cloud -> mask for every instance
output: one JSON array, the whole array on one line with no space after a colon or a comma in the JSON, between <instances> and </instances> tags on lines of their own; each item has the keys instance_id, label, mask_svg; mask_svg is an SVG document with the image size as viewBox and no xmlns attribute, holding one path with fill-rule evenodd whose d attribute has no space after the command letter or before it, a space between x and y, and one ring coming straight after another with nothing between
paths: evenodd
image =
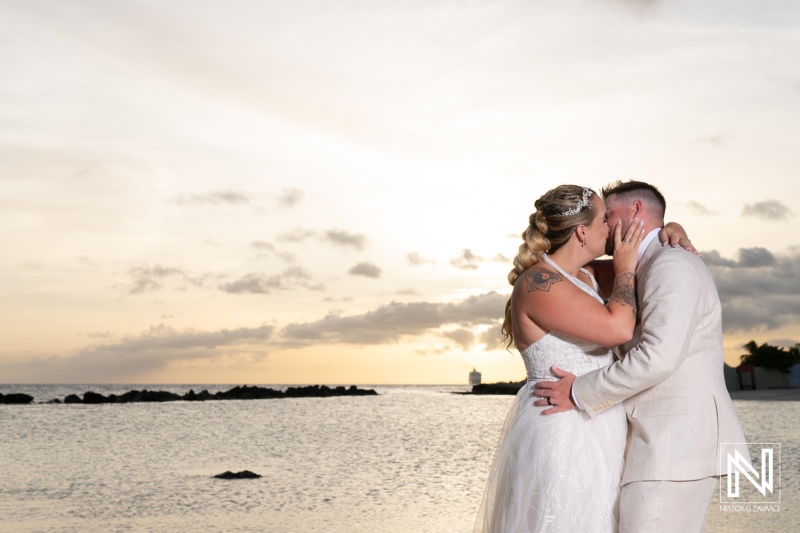
<instances>
[{"instance_id":1,"label":"cloud","mask_svg":"<svg viewBox=\"0 0 800 533\"><path fill-rule=\"evenodd\" d=\"M205 360L216 364L229 356L250 362L273 348L291 348L324 343L368 345L399 342L404 337L432 334L448 340L447 344L429 348L419 353L443 353L451 350L452 342L467 349L487 336L486 332L474 334L484 328L497 329L507 296L493 291L454 302L436 302L390 303L359 315L343 316L335 312L317 321L288 324L280 330L271 325L207 331L194 329L179 330L164 324L152 325L147 331L115 340L111 334L97 332L89 335L102 343L89 345L72 357L39 357L26 360L0 360L0 373L20 382L44 382L47 376L56 376L60 383L113 382L135 382L140 379L150 379L153 372L161 371L175 363Z\"/></svg>"},{"instance_id":2,"label":"cloud","mask_svg":"<svg viewBox=\"0 0 800 533\"><path fill-rule=\"evenodd\" d=\"M344 247L351 247L361 251L365 246L366 242L366 237L362 234L357 234L349 233L342 230L332 229L326 231L324 235L324 240L336 245Z\"/></svg>"},{"instance_id":3,"label":"cloud","mask_svg":"<svg viewBox=\"0 0 800 533\"><path fill-rule=\"evenodd\" d=\"M491 258L484 258L475 254L469 249L464 249L458 256L450 260L450 264L462 270L474 270L479 268L479 263L484 262L510 262L510 260L502 254L498 254Z\"/></svg>"},{"instance_id":4,"label":"cloud","mask_svg":"<svg viewBox=\"0 0 800 533\"><path fill-rule=\"evenodd\" d=\"M5 362L6 371L25 379L57 375L61 383L71 383L133 381L152 372L164 369L174 362L190 360L219 358L227 352L238 351L248 354L264 350L274 331L273 326L265 325L253 328L224 329L213 331L204 331L191 329L180 331L160 323L137 336L127 336L114 343L89 345L74 356L36 358L20 363Z\"/></svg>"},{"instance_id":5,"label":"cloud","mask_svg":"<svg viewBox=\"0 0 800 533\"><path fill-rule=\"evenodd\" d=\"M80 256L79 258L78 256L78 261L82 264L89 267L96 268L101 266L101 264L95 261L88 257L84 256Z\"/></svg>"},{"instance_id":6,"label":"cloud","mask_svg":"<svg viewBox=\"0 0 800 533\"><path fill-rule=\"evenodd\" d=\"M738 251L739 257L739 261L722 258L720 254L715 250L703 254L705 263L710 267L747 268L751 268L765 266L773 266L778 263L774 255L766 249L761 247L755 247L753 248L743 248Z\"/></svg>"},{"instance_id":7,"label":"cloud","mask_svg":"<svg viewBox=\"0 0 800 533\"><path fill-rule=\"evenodd\" d=\"M763 248L745 248L738 251L739 260L722 258L717 251L703 252L704 259L709 268L714 279L722 302L723 324L725 332L770 330L789 324L800 324L800 248L796 247L781 255L776 255Z\"/></svg>"},{"instance_id":8,"label":"cloud","mask_svg":"<svg viewBox=\"0 0 800 533\"><path fill-rule=\"evenodd\" d=\"M203 286L204 282L208 278L209 274L193 274L180 267L171 267L157 264L153 266L142 266L129 269L128 274L131 278L131 282L125 286L127 290L130 294L142 294L155 291L163 288L168 280L183 282L181 287L175 287L181 290L185 290L189 284L196 287Z\"/></svg>"},{"instance_id":9,"label":"cloud","mask_svg":"<svg viewBox=\"0 0 800 533\"><path fill-rule=\"evenodd\" d=\"M770 221L778 221L785 220L794 215L793 211L783 203L777 200L766 200L761 202L757 202L753 204L746 204L742 211L742 215L747 217L751 216Z\"/></svg>"},{"instance_id":10,"label":"cloud","mask_svg":"<svg viewBox=\"0 0 800 533\"><path fill-rule=\"evenodd\" d=\"M174 202L179 205L188 206L196 206L211 205L215 206L226 205L245 205L250 204L251 200L246 193L232 190L220 190L216 191L211 191L204 193L185 193L180 195L175 198Z\"/></svg>"},{"instance_id":11,"label":"cloud","mask_svg":"<svg viewBox=\"0 0 800 533\"><path fill-rule=\"evenodd\" d=\"M296 256L291 253L283 251L278 251L273 244L265 241L253 241L250 246L259 252L259 257L266 256L276 256L286 263L292 263L296 261Z\"/></svg>"},{"instance_id":12,"label":"cloud","mask_svg":"<svg viewBox=\"0 0 800 533\"><path fill-rule=\"evenodd\" d=\"M418 266L424 264L431 264L435 263L435 260L421 257L420 255L415 252L410 252L405 256L408 263L413 266Z\"/></svg>"},{"instance_id":13,"label":"cloud","mask_svg":"<svg viewBox=\"0 0 800 533\"><path fill-rule=\"evenodd\" d=\"M718 148L725 148L730 140L730 136L722 134L718 134L716 135L712 135L701 138L700 141L710 144Z\"/></svg>"},{"instance_id":14,"label":"cloud","mask_svg":"<svg viewBox=\"0 0 800 533\"><path fill-rule=\"evenodd\" d=\"M755 247L753 248L744 248L739 250L739 267L747 268L770 267L777 265L777 261L774 255L766 249L762 247Z\"/></svg>"},{"instance_id":15,"label":"cloud","mask_svg":"<svg viewBox=\"0 0 800 533\"><path fill-rule=\"evenodd\" d=\"M450 264L458 268L466 270L473 270L478 268L478 263L482 261L482 258L472 253L470 249L466 249L461 252L461 254L455 258L450 260Z\"/></svg>"},{"instance_id":16,"label":"cloud","mask_svg":"<svg viewBox=\"0 0 800 533\"><path fill-rule=\"evenodd\" d=\"M30 261L26 261L20 265L22 269L27 270L38 270L43 269L45 265L40 261L28 260Z\"/></svg>"},{"instance_id":17,"label":"cloud","mask_svg":"<svg viewBox=\"0 0 800 533\"><path fill-rule=\"evenodd\" d=\"M414 351L415 354L427 356L430 355L440 355L446 353L452 352L452 348L449 344L432 345L425 348L415 348Z\"/></svg>"},{"instance_id":18,"label":"cloud","mask_svg":"<svg viewBox=\"0 0 800 533\"><path fill-rule=\"evenodd\" d=\"M465 350L470 348L474 343L475 339L475 335L470 329L463 328L442 332L443 337L450 339L454 341Z\"/></svg>"},{"instance_id":19,"label":"cloud","mask_svg":"<svg viewBox=\"0 0 800 533\"><path fill-rule=\"evenodd\" d=\"M323 283L314 283L311 275L304 268L297 266L292 266L285 269L281 274L267 275L262 272L256 272L250 273L233 282L219 285L220 290L233 294L249 293L254 294L271 294L278 291L290 290L301 287L316 291L326 290Z\"/></svg>"},{"instance_id":20,"label":"cloud","mask_svg":"<svg viewBox=\"0 0 800 533\"><path fill-rule=\"evenodd\" d=\"M298 203L303 199L304 194L302 190L294 188L284 189L277 201L279 207L288 208L292 207Z\"/></svg>"},{"instance_id":21,"label":"cloud","mask_svg":"<svg viewBox=\"0 0 800 533\"><path fill-rule=\"evenodd\" d=\"M381 273L381 268L369 262L362 262L355 265L347 271L352 276L361 276L373 278L379 278Z\"/></svg>"},{"instance_id":22,"label":"cloud","mask_svg":"<svg viewBox=\"0 0 800 533\"><path fill-rule=\"evenodd\" d=\"M476 336L476 343L484 345L486 350L507 349L501 332L502 320L498 320L488 328Z\"/></svg>"},{"instance_id":23,"label":"cloud","mask_svg":"<svg viewBox=\"0 0 800 533\"><path fill-rule=\"evenodd\" d=\"M718 213L709 209L703 205L695 201L688 201L685 205L692 211L696 214L701 215L715 215Z\"/></svg>"},{"instance_id":24,"label":"cloud","mask_svg":"<svg viewBox=\"0 0 800 533\"><path fill-rule=\"evenodd\" d=\"M651 11L657 7L661 0L605 0L608 4L616 5L639 14Z\"/></svg>"},{"instance_id":25,"label":"cloud","mask_svg":"<svg viewBox=\"0 0 800 533\"><path fill-rule=\"evenodd\" d=\"M422 294L417 290L412 288L404 288L406 289L401 289L396 292L399 295L418 295Z\"/></svg>"},{"instance_id":26,"label":"cloud","mask_svg":"<svg viewBox=\"0 0 800 533\"><path fill-rule=\"evenodd\" d=\"M299 228L293 229L295 230L278 235L276 239L281 242L298 243L304 242L309 239L317 236L319 234L315 231L306 229Z\"/></svg>"},{"instance_id":27,"label":"cloud","mask_svg":"<svg viewBox=\"0 0 800 533\"><path fill-rule=\"evenodd\" d=\"M253 248L259 251L269 253L276 253L276 250L273 244L265 241L254 241L250 244Z\"/></svg>"},{"instance_id":28,"label":"cloud","mask_svg":"<svg viewBox=\"0 0 800 533\"><path fill-rule=\"evenodd\" d=\"M297 243L302 243L310 239L314 239L341 247L349 247L360 251L365 248L367 240L365 235L361 234L353 233L338 229L329 229L322 233L313 230L297 228L289 232L278 235L277 240L282 242Z\"/></svg>"},{"instance_id":29,"label":"cloud","mask_svg":"<svg viewBox=\"0 0 800 533\"><path fill-rule=\"evenodd\" d=\"M91 332L86 335L91 338L102 339L108 339L116 337L111 332L107 331L103 332Z\"/></svg>"},{"instance_id":30,"label":"cloud","mask_svg":"<svg viewBox=\"0 0 800 533\"><path fill-rule=\"evenodd\" d=\"M442 326L457 325L463 328L495 324L498 318L503 316L504 306L508 296L493 291L484 294L468 297L460 302L438 303L424 301L407 303L392 302L360 315L344 316L337 313L332 313L317 321L289 324L282 329L279 336L281 341L288 345L305 345L323 343L364 344L378 344L395 342L406 336L416 336L433 332Z\"/></svg>"},{"instance_id":31,"label":"cloud","mask_svg":"<svg viewBox=\"0 0 800 533\"><path fill-rule=\"evenodd\" d=\"M337 298L333 297L327 297L323 299L320 301L327 302L349 302L354 300L354 298L350 297L341 297Z\"/></svg>"},{"instance_id":32,"label":"cloud","mask_svg":"<svg viewBox=\"0 0 800 533\"><path fill-rule=\"evenodd\" d=\"M784 338L780 339L770 339L766 341L768 344L784 348L792 348L796 346L800 341L793 339L789 339Z\"/></svg>"}]
</instances>

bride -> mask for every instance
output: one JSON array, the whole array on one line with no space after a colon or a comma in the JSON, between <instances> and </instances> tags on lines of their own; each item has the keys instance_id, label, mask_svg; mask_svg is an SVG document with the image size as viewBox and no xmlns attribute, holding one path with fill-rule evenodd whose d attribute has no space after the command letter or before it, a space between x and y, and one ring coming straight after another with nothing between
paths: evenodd
<instances>
[{"instance_id":1,"label":"bride","mask_svg":"<svg viewBox=\"0 0 800 533\"><path fill-rule=\"evenodd\" d=\"M539 416L546 407L534 407L533 388L536 381L557 379L549 370L553 365L577 375L609 365L612 361L611 347L631 340L636 316L634 277L639 246L643 236L642 225L635 220L623 237L619 223L614 230L613 272L602 262L588 263L604 254L610 231L606 224L604 202L589 188L565 184L549 191L535 202L536 212L532 214L508 279L514 287L508 302L503 330L509 346L513 343L521 353L527 373L527 384L519 391L506 419L474 530L485 533L559 532L614 533L618 530L618 506L627 428L626 413L621 403L592 419L577 409L562 413L557 417ZM606 290L613 286L605 305L595 276L607 274Z\"/></svg>"}]
</instances>

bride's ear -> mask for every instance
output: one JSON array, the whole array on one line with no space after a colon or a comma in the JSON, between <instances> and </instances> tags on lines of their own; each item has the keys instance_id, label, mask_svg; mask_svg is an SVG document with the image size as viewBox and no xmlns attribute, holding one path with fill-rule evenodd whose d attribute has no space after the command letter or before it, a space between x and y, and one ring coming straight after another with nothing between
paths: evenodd
<instances>
[{"instance_id":1,"label":"bride's ear","mask_svg":"<svg viewBox=\"0 0 800 533\"><path fill-rule=\"evenodd\" d=\"M575 232L579 242L580 242L582 247L586 246L586 226L584 225L580 225L576 227Z\"/></svg>"}]
</instances>

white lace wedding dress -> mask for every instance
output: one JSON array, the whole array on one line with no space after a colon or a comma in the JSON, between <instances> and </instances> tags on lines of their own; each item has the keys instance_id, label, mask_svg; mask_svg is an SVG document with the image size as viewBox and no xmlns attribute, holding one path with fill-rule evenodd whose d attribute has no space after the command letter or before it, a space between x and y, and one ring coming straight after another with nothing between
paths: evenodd
<instances>
[{"instance_id":1,"label":"white lace wedding dress","mask_svg":"<svg viewBox=\"0 0 800 533\"><path fill-rule=\"evenodd\" d=\"M527 382L517 394L505 422L474 529L475 533L538 533L543 532L574 533L616 533L618 529L618 507L627 425L623 404L611 407L591 420L583 411L574 410L545 416L539 414L548 407L534 407L534 384L539 381L556 379L549 370L553 365L577 375L606 366L613 361L610 349L551 331L521 352L527 372ZM545 255L545 260L575 285L602 302L596 287L591 287L566 273Z\"/></svg>"}]
</instances>

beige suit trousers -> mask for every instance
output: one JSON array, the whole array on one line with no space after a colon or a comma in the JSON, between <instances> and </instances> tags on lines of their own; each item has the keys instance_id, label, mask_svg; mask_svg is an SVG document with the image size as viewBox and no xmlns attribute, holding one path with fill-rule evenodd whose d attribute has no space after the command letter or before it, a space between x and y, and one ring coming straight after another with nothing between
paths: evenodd
<instances>
[{"instance_id":1,"label":"beige suit trousers","mask_svg":"<svg viewBox=\"0 0 800 533\"><path fill-rule=\"evenodd\" d=\"M710 501L718 485L720 478L715 476L693 481L637 481L623 485L620 503L620 533L704 533L706 529L706 515Z\"/></svg>"}]
</instances>

